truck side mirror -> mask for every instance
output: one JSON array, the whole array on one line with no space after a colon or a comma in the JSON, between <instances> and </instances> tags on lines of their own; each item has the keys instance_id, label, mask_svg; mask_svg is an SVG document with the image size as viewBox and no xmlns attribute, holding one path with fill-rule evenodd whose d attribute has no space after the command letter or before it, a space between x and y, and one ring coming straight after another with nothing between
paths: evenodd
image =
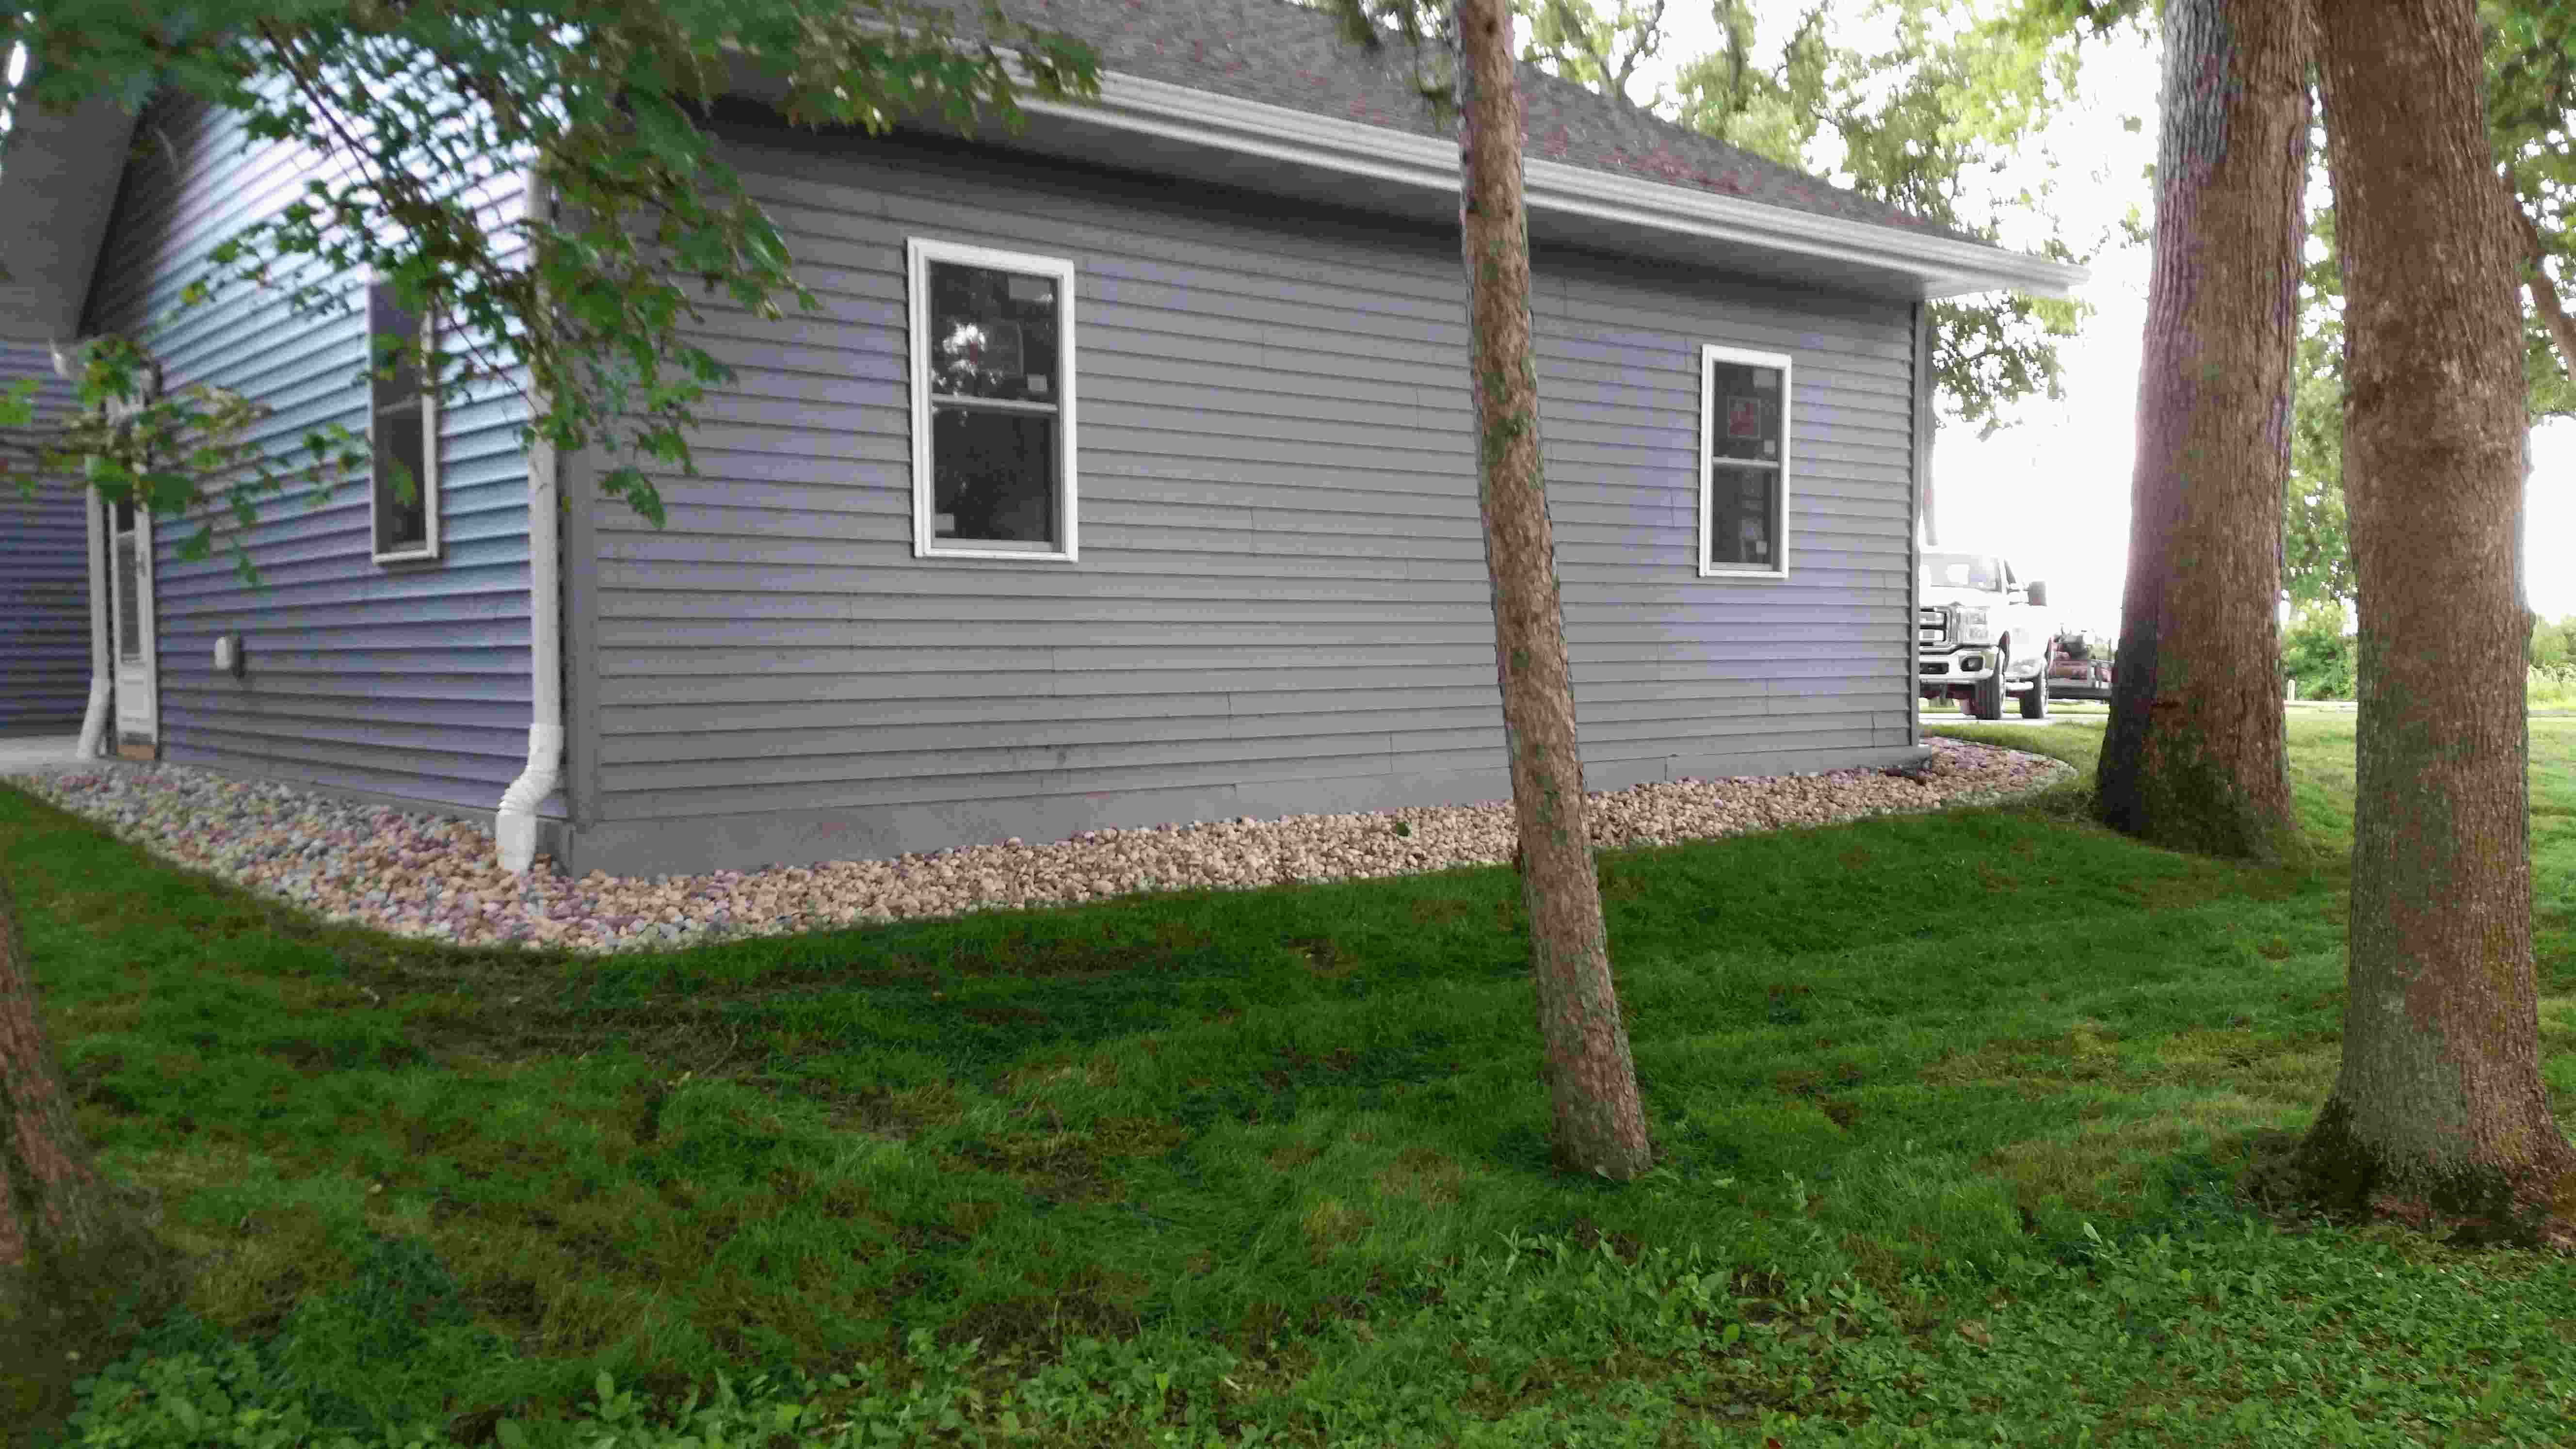
<instances>
[{"instance_id":1,"label":"truck side mirror","mask_svg":"<svg viewBox=\"0 0 2576 1449\"><path fill-rule=\"evenodd\" d=\"M2047 602L2046 584L2040 581L2033 581L2026 585L2027 601L2032 606L2045 606Z\"/></svg>"}]
</instances>

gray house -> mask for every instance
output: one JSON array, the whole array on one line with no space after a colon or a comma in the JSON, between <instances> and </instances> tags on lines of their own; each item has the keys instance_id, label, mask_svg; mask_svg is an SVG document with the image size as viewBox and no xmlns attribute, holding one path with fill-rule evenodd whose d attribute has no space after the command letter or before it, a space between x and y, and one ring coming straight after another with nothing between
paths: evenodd
<instances>
[{"instance_id":1,"label":"gray house","mask_svg":"<svg viewBox=\"0 0 2576 1449\"><path fill-rule=\"evenodd\" d=\"M0 479L0 738L69 734L81 728L91 684L90 581L84 501L78 493L51 487L30 497L18 487L23 460L13 459L12 473ZM49 354L40 341L31 344L0 342L0 389L30 378L38 381L39 422L69 406L71 388L54 374Z\"/></svg>"},{"instance_id":2,"label":"gray house","mask_svg":"<svg viewBox=\"0 0 2576 1449\"><path fill-rule=\"evenodd\" d=\"M90 595L114 620L95 667L114 676L114 737L129 752L456 812L500 810L504 855L540 846L573 871L656 872L857 857L1166 821L1493 799L1507 793L1474 476L1454 141L1434 128L1403 72L1342 47L1326 18L1279 0L1055 0L1032 13L1099 46L1106 70L1100 105L1039 105L1020 136L860 138L788 130L763 106L757 77L721 115L730 156L784 229L822 310L771 323L727 313L709 344L739 375L702 413L697 476L660 478L669 524L658 531L592 490L601 459L528 452L508 396L448 405L362 378L364 323L312 324L250 294L183 311L176 298L219 237L291 193L301 158L243 144L224 119L165 104L149 120L168 144L128 159L124 116L25 122L0 189L25 196L19 154L49 148L57 193L0 212L10 249L34 226L74 242L53 267L21 265L0 338L140 329L177 381L218 381L271 404L281 445L325 417L375 429L381 455L416 459L432 482L420 507L365 479L316 510L281 502L247 538L268 587L246 591L223 562L182 563L150 518L101 518ZM1542 424L1589 783L1891 764L1916 753L1912 556L1928 426L1926 300L2005 287L2062 295L2083 273L1962 237L1525 69ZM374 298L377 326L412 325Z\"/></svg>"}]
</instances>

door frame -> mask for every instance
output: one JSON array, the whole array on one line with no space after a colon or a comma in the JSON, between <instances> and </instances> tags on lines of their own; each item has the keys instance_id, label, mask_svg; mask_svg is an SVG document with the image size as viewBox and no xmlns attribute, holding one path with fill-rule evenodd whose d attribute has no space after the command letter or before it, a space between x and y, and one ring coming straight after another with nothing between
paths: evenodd
<instances>
[{"instance_id":1,"label":"door frame","mask_svg":"<svg viewBox=\"0 0 2576 1449\"><path fill-rule=\"evenodd\" d=\"M106 505L106 567L110 611L110 653L115 686L112 726L116 754L128 759L151 760L158 756L157 645L152 520L149 509L139 502ZM135 559L129 600L129 578L121 564L120 549L130 545Z\"/></svg>"}]
</instances>

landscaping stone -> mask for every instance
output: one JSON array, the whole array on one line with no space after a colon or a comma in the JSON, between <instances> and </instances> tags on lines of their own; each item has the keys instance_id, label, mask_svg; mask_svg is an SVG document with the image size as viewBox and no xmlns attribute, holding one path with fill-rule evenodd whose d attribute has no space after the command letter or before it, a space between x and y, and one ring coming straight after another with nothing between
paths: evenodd
<instances>
[{"instance_id":1,"label":"landscaping stone","mask_svg":"<svg viewBox=\"0 0 2576 1449\"><path fill-rule=\"evenodd\" d=\"M564 876L543 856L524 878L500 869L488 824L336 800L284 784L163 765L9 778L11 783L182 866L199 869L330 919L461 944L614 952L1003 908L1067 905L1148 890L1227 889L1399 875L1509 862L1516 842L1508 802L1107 829L1034 845L1017 838L925 854L673 877ZM2067 764L1996 747L1935 738L1923 765L1901 772L1865 768L1797 775L1658 782L1592 795L1592 833L1599 848L1643 846L2011 799L2072 777Z\"/></svg>"}]
</instances>

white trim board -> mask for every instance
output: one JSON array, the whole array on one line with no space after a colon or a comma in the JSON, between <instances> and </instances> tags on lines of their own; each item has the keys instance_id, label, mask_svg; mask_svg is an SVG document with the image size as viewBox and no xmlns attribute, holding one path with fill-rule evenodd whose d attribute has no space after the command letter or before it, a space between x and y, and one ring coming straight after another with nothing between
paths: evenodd
<instances>
[{"instance_id":1,"label":"white trim board","mask_svg":"<svg viewBox=\"0 0 2576 1449\"><path fill-rule=\"evenodd\" d=\"M1700 415L1698 481L1698 536L1696 566L1701 577L1770 580L1787 579L1792 540L1790 534L1794 404L1794 361L1791 354L1704 343L1699 357ZM1713 368L1719 362L1777 370L1780 375L1780 457L1770 465L1774 471L1771 525L1775 558L1771 567L1733 563L1712 563L1712 487L1716 461L1713 455L1716 422ZM1740 465L1755 460L1728 460Z\"/></svg>"},{"instance_id":2,"label":"white trim board","mask_svg":"<svg viewBox=\"0 0 2576 1449\"><path fill-rule=\"evenodd\" d=\"M934 237L912 236L906 242L906 285L908 297L908 364L913 440L913 542L915 558L972 558L1035 562L1079 561L1075 265L1070 258L1007 251ZM933 507L934 450L933 405L929 366L929 265L935 261L1052 278L1058 285L1058 353L1053 371L1055 400L1048 413L1058 420L1056 458L1057 547L1004 548L989 540L943 542L935 535Z\"/></svg>"}]
</instances>

